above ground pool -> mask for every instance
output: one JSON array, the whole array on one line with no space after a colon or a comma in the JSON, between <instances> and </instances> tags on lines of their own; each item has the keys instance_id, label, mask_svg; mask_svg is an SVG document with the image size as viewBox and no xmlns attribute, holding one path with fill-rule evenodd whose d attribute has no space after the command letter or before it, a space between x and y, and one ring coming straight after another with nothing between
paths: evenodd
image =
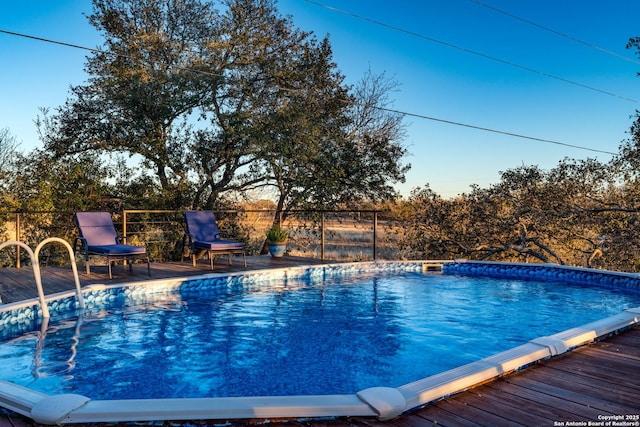
<instances>
[{"instance_id":1,"label":"above ground pool","mask_svg":"<svg viewBox=\"0 0 640 427\"><path fill-rule=\"evenodd\" d=\"M603 319L615 319L616 330L637 323L636 307L640 306L640 288L634 275L545 266L528 267L514 264L444 263L444 274L427 272L423 262L392 263L364 263L230 276L211 275L175 281L120 286L102 286L83 289L85 311L76 310L73 295L62 296L48 304L53 316L49 321L36 318L37 306L20 305L2 316L0 355L3 362L0 379L33 392L37 396L52 396L81 412L93 402L170 399L175 400L227 402L270 396L284 399L325 396L353 396L376 416L390 417L379 409L391 407L391 416L433 400L427 392L457 378L492 370L495 376L564 351L602 335L580 325L598 324ZM216 418L197 413L188 419ZM69 413L55 422L72 422ZM507 359L496 363L496 354ZM619 313L630 313L620 321Z\"/></svg>"}]
</instances>

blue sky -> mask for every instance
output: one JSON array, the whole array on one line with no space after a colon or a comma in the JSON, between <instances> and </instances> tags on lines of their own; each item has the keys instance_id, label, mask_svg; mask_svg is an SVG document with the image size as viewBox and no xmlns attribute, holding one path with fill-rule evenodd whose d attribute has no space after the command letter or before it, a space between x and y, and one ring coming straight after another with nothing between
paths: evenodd
<instances>
[{"instance_id":1,"label":"blue sky","mask_svg":"<svg viewBox=\"0 0 640 427\"><path fill-rule=\"evenodd\" d=\"M408 134L405 143L410 153L406 161L412 164L406 183L397 187L403 194L428 184L445 198L469 191L472 183L484 187L499 181L499 172L525 164L550 169L564 158L595 158L607 162L611 155L488 132L417 117L423 116L614 153L626 137L640 99L640 58L624 47L630 37L640 36L640 3L636 0L594 1L570 0L410 0L393 2L373 0L278 0L279 11L292 16L296 26L321 38L329 34L336 63L350 84L356 83L368 69L377 74L384 73L401 84L393 95L395 109L415 115L407 118ZM0 128L8 128L19 141L24 152L40 145L33 122L42 106L54 109L65 102L69 86L85 82L83 67L88 52L0 33L0 100ZM90 0L26 0L0 3L0 29L91 47L98 47L102 41L83 15L92 12ZM591 45L583 44L542 29L540 25ZM538 25L538 27L486 7L490 6ZM621 55L626 60L593 46Z\"/></svg>"}]
</instances>

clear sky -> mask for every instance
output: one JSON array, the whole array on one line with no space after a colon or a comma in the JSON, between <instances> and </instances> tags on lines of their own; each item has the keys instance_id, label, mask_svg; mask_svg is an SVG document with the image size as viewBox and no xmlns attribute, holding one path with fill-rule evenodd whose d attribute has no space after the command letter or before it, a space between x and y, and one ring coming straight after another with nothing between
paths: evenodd
<instances>
[{"instance_id":1,"label":"clear sky","mask_svg":"<svg viewBox=\"0 0 640 427\"><path fill-rule=\"evenodd\" d=\"M469 191L472 183L484 187L499 181L499 172L525 164L550 169L565 157L609 160L612 155L566 146L571 145L615 153L626 136L640 101L640 58L625 47L630 37L640 36L640 0L518 0L400 0L395 2L374 0L278 0L280 12L292 16L296 26L321 38L329 34L336 63L350 84L356 83L368 69L377 74L384 73L400 82L392 107L407 114L408 134L405 142L411 155L406 160L413 165L406 183L397 187L405 196L413 188L428 185L445 198ZM69 86L84 83L85 51L0 33L0 128L9 128L25 152L40 145L33 122L42 107L53 109L65 102ZM101 40L84 15L91 13L91 0L0 0L0 29L90 47L99 47ZM425 117L568 144L562 145L488 132L429 119Z\"/></svg>"}]
</instances>

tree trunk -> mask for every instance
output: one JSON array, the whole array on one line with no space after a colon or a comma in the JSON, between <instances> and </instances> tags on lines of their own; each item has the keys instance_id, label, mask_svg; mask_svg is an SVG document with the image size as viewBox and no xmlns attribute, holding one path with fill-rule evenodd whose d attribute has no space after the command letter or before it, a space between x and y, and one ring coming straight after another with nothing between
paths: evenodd
<instances>
[{"instance_id":1,"label":"tree trunk","mask_svg":"<svg viewBox=\"0 0 640 427\"><path fill-rule=\"evenodd\" d=\"M272 226L281 226L282 222L285 212L284 205L284 201L286 196L281 192L277 205L275 213L272 224ZM262 255L269 253L269 246L266 237L265 238L262 249L260 253Z\"/></svg>"}]
</instances>

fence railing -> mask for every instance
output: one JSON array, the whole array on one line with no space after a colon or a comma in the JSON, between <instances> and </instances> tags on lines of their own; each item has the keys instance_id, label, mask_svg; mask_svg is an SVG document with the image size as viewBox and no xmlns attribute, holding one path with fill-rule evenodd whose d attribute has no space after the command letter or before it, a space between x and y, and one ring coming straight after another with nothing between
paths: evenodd
<instances>
[{"instance_id":1,"label":"fence railing","mask_svg":"<svg viewBox=\"0 0 640 427\"><path fill-rule=\"evenodd\" d=\"M394 259L397 255L395 241L397 232L394 225L385 223L381 228L379 220L380 210L301 210L289 212L277 221L291 233L287 248L287 254L330 260L359 260ZM153 260L161 262L181 259L185 254L184 240L185 232L182 210L124 210L112 213L116 229L132 244L144 244ZM77 234L73 212L22 212L0 213L0 230L4 235L4 240L18 240L34 247L41 241L50 237L61 237L72 244ZM262 251L266 234L276 218L276 212L272 210L221 210L215 212L219 227L226 237L242 241L247 249L248 254L258 254ZM0 254L1 265L20 267L22 263L30 261L17 246L13 255L7 249ZM55 246L42 258L53 265L64 262L65 257Z\"/></svg>"}]
</instances>

